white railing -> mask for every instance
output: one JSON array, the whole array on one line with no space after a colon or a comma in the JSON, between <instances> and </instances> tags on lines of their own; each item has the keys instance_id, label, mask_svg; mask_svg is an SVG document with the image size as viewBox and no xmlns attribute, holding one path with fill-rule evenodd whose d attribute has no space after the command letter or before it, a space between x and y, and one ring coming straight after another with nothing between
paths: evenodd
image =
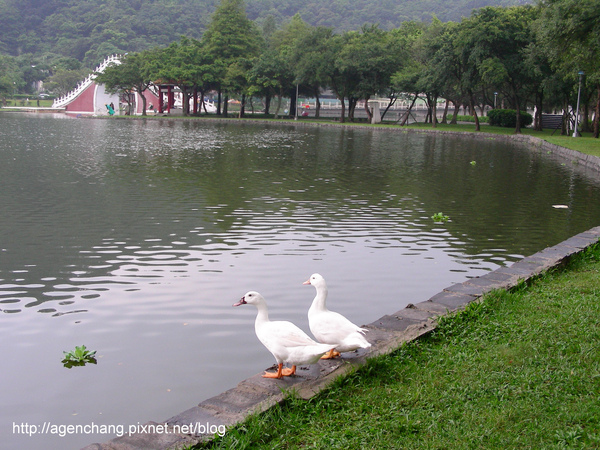
<instances>
[{"instance_id":1,"label":"white railing","mask_svg":"<svg viewBox=\"0 0 600 450\"><path fill-rule=\"evenodd\" d=\"M121 55L111 55L104 60L94 71L93 73L89 75L80 83L77 86L74 90L59 98L54 100L52 108L62 108L68 104L76 98L87 88L91 85L96 77L95 72L102 73L111 63L120 64Z\"/></svg>"}]
</instances>

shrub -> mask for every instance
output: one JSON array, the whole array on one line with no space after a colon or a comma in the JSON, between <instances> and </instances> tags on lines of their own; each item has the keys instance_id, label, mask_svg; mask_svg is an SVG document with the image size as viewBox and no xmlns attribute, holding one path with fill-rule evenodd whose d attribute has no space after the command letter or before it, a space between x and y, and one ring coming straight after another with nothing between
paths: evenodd
<instances>
[{"instance_id":1,"label":"shrub","mask_svg":"<svg viewBox=\"0 0 600 450\"><path fill-rule=\"evenodd\" d=\"M473 116L471 115L457 115L457 121L460 122L473 122L475 121ZM484 123L488 122L488 117L484 116L479 116L478 118L480 122Z\"/></svg>"},{"instance_id":2,"label":"shrub","mask_svg":"<svg viewBox=\"0 0 600 450\"><path fill-rule=\"evenodd\" d=\"M490 125L513 128L516 127L516 110L502 109L493 109L488 112L489 123ZM533 123L533 119L532 115L526 112L521 111L520 116L520 123L521 127L525 127Z\"/></svg>"}]
</instances>

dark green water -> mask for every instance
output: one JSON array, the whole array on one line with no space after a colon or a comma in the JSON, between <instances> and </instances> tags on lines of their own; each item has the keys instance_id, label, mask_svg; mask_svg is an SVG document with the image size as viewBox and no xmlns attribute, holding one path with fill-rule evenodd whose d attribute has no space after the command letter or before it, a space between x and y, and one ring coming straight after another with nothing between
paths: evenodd
<instances>
[{"instance_id":1,"label":"dark green water","mask_svg":"<svg viewBox=\"0 0 600 450\"><path fill-rule=\"evenodd\" d=\"M248 290L259 290L268 301L272 319L289 319L308 331L306 315L315 291L301 284L313 272L321 272L329 282L329 306L361 324L433 296L443 288L509 263L599 224L600 187L570 166L494 140L464 140L423 134L345 129L180 121L70 119L60 116L1 114L0 121L0 325L4 388L1 395L0 438L10 448L74 448L111 439L109 435L27 436L14 432L13 423L97 424L128 425L166 419L272 365L272 357L253 335L254 310L230 307ZM66 369L61 366L62 352L83 344L99 353L98 365ZM451 218L447 224L435 224L430 217L440 211Z\"/></svg>"}]
</instances>

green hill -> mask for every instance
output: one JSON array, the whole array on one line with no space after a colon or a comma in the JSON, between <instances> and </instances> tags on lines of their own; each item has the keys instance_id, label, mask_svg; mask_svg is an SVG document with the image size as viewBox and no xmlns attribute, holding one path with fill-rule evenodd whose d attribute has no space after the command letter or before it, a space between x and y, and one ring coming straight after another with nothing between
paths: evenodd
<instances>
[{"instance_id":1,"label":"green hill","mask_svg":"<svg viewBox=\"0 0 600 450\"><path fill-rule=\"evenodd\" d=\"M201 37L219 0L0 0L0 54L15 56L29 54L52 60L58 56L76 59L91 67L101 61L105 56L116 53L134 52L157 46L163 46L175 41L182 35L197 38ZM442 21L459 21L461 17L470 15L473 9L490 5L505 6L534 2L533 0L247 0L247 14L250 19L261 25L268 16L272 16L279 25L297 13L310 25L331 27L338 31L358 29L363 25L376 23L385 29L397 28L404 20L429 21L434 14Z\"/></svg>"}]
</instances>

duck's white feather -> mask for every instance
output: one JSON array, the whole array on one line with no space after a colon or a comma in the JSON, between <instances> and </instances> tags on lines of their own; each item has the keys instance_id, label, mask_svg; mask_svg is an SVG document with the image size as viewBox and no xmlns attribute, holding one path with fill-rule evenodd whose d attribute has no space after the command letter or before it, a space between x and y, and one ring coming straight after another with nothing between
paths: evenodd
<instances>
[{"instance_id":1,"label":"duck's white feather","mask_svg":"<svg viewBox=\"0 0 600 450\"><path fill-rule=\"evenodd\" d=\"M330 345L317 343L294 324L288 321L270 321L268 317L268 311L265 299L258 292L250 291L242 299L244 303L252 304L256 306L258 310L257 316L255 322L255 331L258 338L261 342L273 355L278 363L294 365L305 365L317 363L320 357L331 349Z\"/></svg>"},{"instance_id":2,"label":"duck's white feather","mask_svg":"<svg viewBox=\"0 0 600 450\"><path fill-rule=\"evenodd\" d=\"M328 310L326 306L326 300L328 292L326 283L323 277L319 274L314 274L304 283L313 285L316 289L317 293L309 310L308 315L310 330L317 340L322 343L335 346L336 350L341 353L355 350L359 348L369 348L371 345L363 335L367 330L356 325L342 315L336 312Z\"/></svg>"}]
</instances>

